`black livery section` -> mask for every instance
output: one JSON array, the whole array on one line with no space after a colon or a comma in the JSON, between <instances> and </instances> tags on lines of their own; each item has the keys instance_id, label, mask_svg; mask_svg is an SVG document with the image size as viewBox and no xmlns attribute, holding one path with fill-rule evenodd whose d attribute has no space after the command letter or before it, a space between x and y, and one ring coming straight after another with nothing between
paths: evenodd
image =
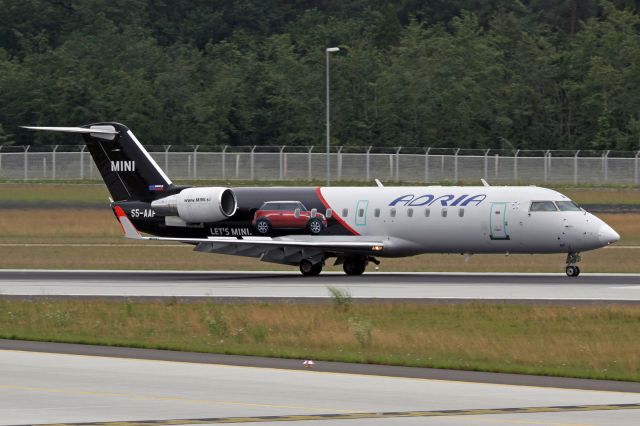
<instances>
[{"instance_id":1,"label":"black livery section","mask_svg":"<svg viewBox=\"0 0 640 426\"><path fill-rule=\"evenodd\" d=\"M321 235L353 235L353 233L338 222L335 218L333 212L327 212L327 208L318 196L317 189L312 187L272 188L262 188L247 187L232 189L237 201L238 207L234 215L222 221L203 223L191 223L184 226L171 226L164 216L157 213L151 206L151 202L139 201L123 201L114 203L122 208L139 231L158 236L198 238L205 238L211 236L228 237L257 236L265 236L258 232L253 223L254 217L264 203L282 200L295 200L306 206L308 210L317 212L317 217L322 219L326 218L326 226L322 226ZM308 234L316 234L307 228L296 229L284 226L280 229L277 225L270 228L269 236L274 236Z\"/></svg>"},{"instance_id":2,"label":"black livery section","mask_svg":"<svg viewBox=\"0 0 640 426\"><path fill-rule=\"evenodd\" d=\"M83 127L94 129L115 129L116 134L87 133L83 135L89 151L114 201L133 200L143 200L147 201L157 198L159 194L165 195L173 193L181 189L174 186L127 127L119 123L107 122L109 123L96 123Z\"/></svg>"}]
</instances>

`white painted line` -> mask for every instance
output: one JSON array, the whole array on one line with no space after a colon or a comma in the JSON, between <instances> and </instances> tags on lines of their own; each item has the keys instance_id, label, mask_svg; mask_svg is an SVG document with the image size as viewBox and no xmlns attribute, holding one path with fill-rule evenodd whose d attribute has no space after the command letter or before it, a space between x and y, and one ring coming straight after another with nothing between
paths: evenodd
<instances>
[{"instance_id":1,"label":"white painted line","mask_svg":"<svg viewBox=\"0 0 640 426\"><path fill-rule=\"evenodd\" d=\"M280 275L284 274L291 275L300 275L300 271L282 270L254 270L250 271L242 270L140 270L142 269L120 270L86 269L0 269L0 273L7 272L78 273L106 273L147 274L151 273L160 274L174 274L178 273L207 275L214 274L231 274L244 275L263 274ZM565 273L529 273L507 272L379 272L367 272L363 275L371 275L394 276L400 275L413 276L503 276L526 277L565 276ZM640 277L640 273L581 273L581 276L604 277ZM334 275L345 276L344 272L336 271L323 272L321 276L330 275Z\"/></svg>"}]
</instances>

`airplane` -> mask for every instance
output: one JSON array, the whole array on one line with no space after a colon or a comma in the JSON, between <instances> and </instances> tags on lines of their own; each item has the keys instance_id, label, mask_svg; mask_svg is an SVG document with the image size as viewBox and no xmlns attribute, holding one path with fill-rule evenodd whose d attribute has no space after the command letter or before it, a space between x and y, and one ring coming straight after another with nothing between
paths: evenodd
<instances>
[{"instance_id":1,"label":"airplane","mask_svg":"<svg viewBox=\"0 0 640 426\"><path fill-rule=\"evenodd\" d=\"M331 259L349 275L362 275L370 262L379 264L378 258L410 256L425 253L460 253L468 256L478 253L559 253L566 254L566 276L573 277L580 275L580 252L601 248L620 240L619 234L602 220L584 210L566 196L553 190L535 186L490 186L482 179L483 186L440 186L388 187L376 180L377 185L369 187L199 187L175 185L158 165L127 126L115 122L103 122L76 127L44 127L22 126L27 129L81 134L111 196L111 207L127 238L141 240L178 242L193 245L195 251L255 257L263 261L298 266L303 276L319 275L325 263Z\"/></svg>"}]
</instances>

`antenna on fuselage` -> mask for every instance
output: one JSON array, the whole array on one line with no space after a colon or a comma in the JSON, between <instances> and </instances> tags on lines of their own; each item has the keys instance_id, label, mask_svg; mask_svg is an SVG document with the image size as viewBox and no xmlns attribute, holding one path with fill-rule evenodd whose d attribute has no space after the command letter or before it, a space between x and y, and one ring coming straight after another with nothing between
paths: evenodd
<instances>
[{"instance_id":1,"label":"antenna on fuselage","mask_svg":"<svg viewBox=\"0 0 640 426\"><path fill-rule=\"evenodd\" d=\"M377 178L375 179L374 180L378 188L384 188L384 186L382 182L378 179Z\"/></svg>"},{"instance_id":2,"label":"antenna on fuselage","mask_svg":"<svg viewBox=\"0 0 640 426\"><path fill-rule=\"evenodd\" d=\"M482 178L481 177L481 181L484 187L488 187L490 186L486 180Z\"/></svg>"}]
</instances>

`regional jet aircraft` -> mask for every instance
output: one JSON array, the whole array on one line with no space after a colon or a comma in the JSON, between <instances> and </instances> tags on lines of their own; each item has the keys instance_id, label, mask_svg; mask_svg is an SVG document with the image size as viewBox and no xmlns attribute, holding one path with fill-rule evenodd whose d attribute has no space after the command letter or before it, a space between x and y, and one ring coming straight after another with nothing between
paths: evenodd
<instances>
[{"instance_id":1,"label":"regional jet aircraft","mask_svg":"<svg viewBox=\"0 0 640 426\"><path fill-rule=\"evenodd\" d=\"M377 258L409 256L424 253L459 253L469 255L476 253L566 253L566 275L576 277L579 273L580 252L604 247L619 240L619 236L609 225L581 208L560 192L533 186L518 187L500 186L452 186L386 187L380 184L370 187L315 187L263 188L192 187L175 185L125 125L108 122L75 127L25 127L29 129L77 133L82 135L112 197L111 206L127 238L179 242L193 245L196 251L256 257L263 261L298 266L304 276L318 275L326 262L332 259L349 275L361 275L369 262L378 263Z\"/></svg>"}]
</instances>

